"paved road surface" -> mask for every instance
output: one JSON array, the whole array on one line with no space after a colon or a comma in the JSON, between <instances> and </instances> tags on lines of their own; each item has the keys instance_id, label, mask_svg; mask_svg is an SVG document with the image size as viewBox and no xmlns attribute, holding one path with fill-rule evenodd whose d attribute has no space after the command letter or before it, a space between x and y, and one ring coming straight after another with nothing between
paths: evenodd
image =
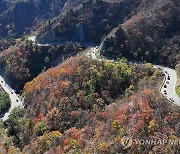
<instances>
[{"instance_id":1,"label":"paved road surface","mask_svg":"<svg viewBox=\"0 0 180 154\"><path fill-rule=\"evenodd\" d=\"M15 92L5 81L1 75L0 78L0 84L5 91L9 94L11 101L11 106L9 111L5 113L5 115L1 118L3 121L7 120L12 110L16 107L21 106L22 108L23 104L21 100L20 100L18 96Z\"/></svg>"},{"instance_id":2,"label":"paved road surface","mask_svg":"<svg viewBox=\"0 0 180 154\"><path fill-rule=\"evenodd\" d=\"M165 67L157 65L153 65L154 68L158 69L164 73L165 75L165 79L162 85L161 90L160 90L163 96L165 97L171 102L175 104L180 106L180 97L178 97L178 96L175 89L176 89L177 77L176 71L173 69L172 69ZM95 48L93 47L89 50L91 51L87 53L87 56L90 56L92 59L97 60L95 59L102 60L105 58L100 57L98 52L98 48L97 47ZM104 59L110 62L115 62L114 60L106 59ZM137 65L143 65L145 64L140 64L134 63Z\"/></svg>"},{"instance_id":3,"label":"paved road surface","mask_svg":"<svg viewBox=\"0 0 180 154\"><path fill-rule=\"evenodd\" d=\"M178 97L175 90L177 79L177 75L175 71L175 70L169 68L156 65L153 65L153 67L161 70L165 75L165 81L161 89L161 93L171 102L175 104L180 105L180 97ZM107 59L103 57L100 57L100 55L98 51L99 46L93 47L90 45L92 44L86 44L87 46L91 46L90 53L89 51L86 55L91 57L92 59L97 60L95 59L101 60L105 60L105 59L110 62L114 62L117 63L115 61L111 59ZM36 42L36 37L34 36L32 36L28 39L34 42ZM37 45L44 46L49 46L54 44L39 44ZM134 64L139 65L143 65L145 64L141 64L135 63Z\"/></svg>"},{"instance_id":4,"label":"paved road surface","mask_svg":"<svg viewBox=\"0 0 180 154\"><path fill-rule=\"evenodd\" d=\"M152 65L155 67L153 68L161 69L162 71L165 75L165 79L161 89L161 92L163 95L165 97L171 102L175 104L180 105L180 99L177 95L175 89L176 84L177 80L177 75L175 71L175 70L166 67L162 67L157 65ZM0 77L0 84L5 91L10 95L11 102L11 106L9 111L6 113L5 113L4 117L1 118L3 121L8 119L9 116L11 112L14 108L19 106L23 107L23 103L19 98L17 94L15 92L5 81L1 75ZM98 51L98 47L91 47L90 52L89 51L86 55L91 57L92 59L96 60L96 59L100 60L104 60L104 58L102 58L101 59L100 54ZM30 36L31 37L27 38L33 42L36 42L36 36ZM53 44L37 44L40 46L50 46ZM115 61L110 59L106 59L107 61L111 62L115 62ZM86 44L87 46L91 46L91 44Z\"/></svg>"},{"instance_id":5,"label":"paved road surface","mask_svg":"<svg viewBox=\"0 0 180 154\"><path fill-rule=\"evenodd\" d=\"M161 89L161 92L169 101L178 105L180 105L180 96L179 98L176 92L176 91L177 75L175 70L165 67L163 67L162 70L165 75L165 79L163 85Z\"/></svg>"},{"instance_id":6,"label":"paved road surface","mask_svg":"<svg viewBox=\"0 0 180 154\"><path fill-rule=\"evenodd\" d=\"M42 43L44 44L38 43L36 36L29 36L28 40L31 41L32 41L33 44L37 44L39 46L43 47L56 46L61 45L65 45L68 43L66 42L57 42L51 43L53 42L49 43ZM94 47L98 44L93 43L89 43L83 42L78 44L82 45L80 46L89 47Z\"/></svg>"}]
</instances>

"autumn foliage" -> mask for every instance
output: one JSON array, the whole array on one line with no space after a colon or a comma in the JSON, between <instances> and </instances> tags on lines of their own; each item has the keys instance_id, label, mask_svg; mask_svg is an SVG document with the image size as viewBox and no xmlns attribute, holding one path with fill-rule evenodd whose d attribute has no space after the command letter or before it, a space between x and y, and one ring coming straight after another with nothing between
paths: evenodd
<instances>
[{"instance_id":1,"label":"autumn foliage","mask_svg":"<svg viewBox=\"0 0 180 154\"><path fill-rule=\"evenodd\" d=\"M160 94L154 87L159 87L163 77L152 68L137 66L132 66L125 63L114 64L104 61L99 61L91 60L85 57L73 57L56 67L52 68L41 74L25 85L24 90L25 100L25 108L26 114L18 118L11 119L7 124L8 129L16 131L13 134L14 141L19 140L17 145L21 148L23 153L45 153L49 154L54 153L115 153L120 152L125 153L132 152L136 153L149 152L155 153L167 151L177 151L178 146L170 147L164 146L163 148L158 145L147 146L145 150L142 145L132 144L134 145L125 150L121 143L122 136L131 136L134 138L147 138L178 139L178 134L179 108L173 108ZM8 151L19 152L19 149L9 145ZM11 127L15 123L19 128Z\"/></svg>"}]
</instances>

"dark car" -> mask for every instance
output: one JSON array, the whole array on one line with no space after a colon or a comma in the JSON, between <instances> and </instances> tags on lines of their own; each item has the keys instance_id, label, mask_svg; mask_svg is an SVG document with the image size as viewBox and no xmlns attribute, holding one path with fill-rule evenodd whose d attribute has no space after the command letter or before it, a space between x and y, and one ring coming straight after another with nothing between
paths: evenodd
<instances>
[{"instance_id":1,"label":"dark car","mask_svg":"<svg viewBox=\"0 0 180 154\"><path fill-rule=\"evenodd\" d=\"M164 92L164 95L167 95L167 92Z\"/></svg>"},{"instance_id":2,"label":"dark car","mask_svg":"<svg viewBox=\"0 0 180 154\"><path fill-rule=\"evenodd\" d=\"M170 80L170 76L169 75L167 79Z\"/></svg>"},{"instance_id":3,"label":"dark car","mask_svg":"<svg viewBox=\"0 0 180 154\"><path fill-rule=\"evenodd\" d=\"M170 98L170 101L175 102L173 98Z\"/></svg>"},{"instance_id":4,"label":"dark car","mask_svg":"<svg viewBox=\"0 0 180 154\"><path fill-rule=\"evenodd\" d=\"M167 85L164 85L164 88L167 88Z\"/></svg>"}]
</instances>

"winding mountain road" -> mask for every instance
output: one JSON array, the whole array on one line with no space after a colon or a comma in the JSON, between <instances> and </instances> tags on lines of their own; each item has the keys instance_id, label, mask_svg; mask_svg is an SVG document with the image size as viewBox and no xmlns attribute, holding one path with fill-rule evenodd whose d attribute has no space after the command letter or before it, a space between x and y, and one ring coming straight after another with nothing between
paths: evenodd
<instances>
[{"instance_id":1,"label":"winding mountain road","mask_svg":"<svg viewBox=\"0 0 180 154\"><path fill-rule=\"evenodd\" d=\"M180 105L180 97L176 94L176 90L177 75L175 70L165 67L157 65L153 65L154 68L158 69L162 72L164 73L165 77L164 81L160 90L163 96L171 102L177 105ZM103 41L99 47L98 46L94 47L94 45L88 44L84 45L91 47L89 51L86 55L87 56L88 56L95 60L107 60L107 61L116 63L116 61L112 59L107 59L103 57L100 57L100 52L98 51L102 49L99 48L102 48L103 44ZM35 43L35 42L37 43L36 36L30 36L29 39L30 40ZM50 46L54 44L52 44L38 44L40 46ZM141 64L133 63L132 64L140 65L144 65L146 64Z\"/></svg>"},{"instance_id":2,"label":"winding mountain road","mask_svg":"<svg viewBox=\"0 0 180 154\"><path fill-rule=\"evenodd\" d=\"M177 75L175 70L166 67L155 65L153 65L153 67L160 70L165 74L165 78L161 88L160 90L163 96L165 97L171 102L177 105L180 105L180 98L176 93L176 89L175 91L177 79ZM11 106L8 112L6 112L4 116L1 119L4 121L8 119L12 110L16 107L23 107L23 101L20 100L18 96L12 88L7 84L2 76L0 76L0 84L4 91L5 91L9 94L11 101ZM85 42L84 46L89 46L91 47L89 51L86 55L87 56L88 56L95 60L107 60L107 61L116 63L116 61L112 59L108 59L100 57L99 47L93 47L95 46L94 44L86 43ZM38 46L50 46L55 45L53 44L39 44L36 39L36 36L30 36L28 39L28 40L34 42L32 43L37 43ZM58 44L54 44L56 45L58 45ZM141 63L140 65L142 65ZM137 63L136 64L137 66Z\"/></svg>"},{"instance_id":3,"label":"winding mountain road","mask_svg":"<svg viewBox=\"0 0 180 154\"><path fill-rule=\"evenodd\" d=\"M66 42L53 42L55 43L50 42L41 44L42 43L38 43L36 36L29 36L28 40L32 42L33 44L37 44L39 46L43 47L56 46L61 45L65 45L68 43ZM94 47L98 45L94 43L82 42L78 42L81 46L88 47Z\"/></svg>"},{"instance_id":4,"label":"winding mountain road","mask_svg":"<svg viewBox=\"0 0 180 154\"><path fill-rule=\"evenodd\" d=\"M179 106L180 106L180 97L178 97L178 96L175 89L176 89L177 77L176 71L173 69L172 69L165 67L157 65L153 65L154 68L159 70L164 73L165 77L164 81L160 90L163 96L171 102ZM98 48L91 47L91 49L89 51L86 55L90 57L95 60L106 60L110 62L115 62L116 64L115 60L105 59L101 57L100 56L99 51L98 53ZM140 64L134 63L137 65L143 65L145 64Z\"/></svg>"},{"instance_id":5,"label":"winding mountain road","mask_svg":"<svg viewBox=\"0 0 180 154\"><path fill-rule=\"evenodd\" d=\"M163 95L165 97L171 102L175 104L180 105L180 97L178 97L178 96L175 89L176 89L177 77L176 71L172 69L166 67L162 67L161 70L165 75L165 77L164 81L162 85L161 92Z\"/></svg>"},{"instance_id":6,"label":"winding mountain road","mask_svg":"<svg viewBox=\"0 0 180 154\"><path fill-rule=\"evenodd\" d=\"M11 106L8 112L5 113L5 114L1 119L4 121L8 119L11 112L14 108L19 106L21 107L23 106L23 102L20 100L18 96L12 88L7 84L2 76L0 76L0 84L4 91L8 93L10 97L11 101Z\"/></svg>"}]
</instances>

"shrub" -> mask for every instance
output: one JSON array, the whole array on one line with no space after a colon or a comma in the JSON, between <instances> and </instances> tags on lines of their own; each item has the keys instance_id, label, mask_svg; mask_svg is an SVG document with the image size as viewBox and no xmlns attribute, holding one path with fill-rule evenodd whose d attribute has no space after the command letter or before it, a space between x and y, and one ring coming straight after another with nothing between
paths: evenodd
<instances>
[{"instance_id":1,"label":"shrub","mask_svg":"<svg viewBox=\"0 0 180 154\"><path fill-rule=\"evenodd\" d=\"M6 112L7 110L8 112L8 108L9 109L11 105L11 101L9 95L5 92L0 92L0 114L2 114Z\"/></svg>"},{"instance_id":2,"label":"shrub","mask_svg":"<svg viewBox=\"0 0 180 154\"><path fill-rule=\"evenodd\" d=\"M39 122L35 127L35 131L38 136L44 135L42 134L45 132L47 128L46 129L47 126L45 122Z\"/></svg>"},{"instance_id":3,"label":"shrub","mask_svg":"<svg viewBox=\"0 0 180 154\"><path fill-rule=\"evenodd\" d=\"M178 86L177 86L176 90L179 97L180 95L180 85Z\"/></svg>"}]
</instances>

